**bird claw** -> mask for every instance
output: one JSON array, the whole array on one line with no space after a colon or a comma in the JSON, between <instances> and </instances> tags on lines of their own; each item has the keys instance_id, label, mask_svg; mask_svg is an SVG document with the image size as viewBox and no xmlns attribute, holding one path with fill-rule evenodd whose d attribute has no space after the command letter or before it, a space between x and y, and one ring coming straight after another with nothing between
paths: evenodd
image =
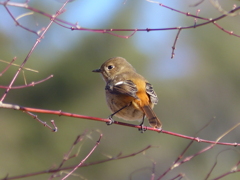
<instances>
[{"instance_id":1,"label":"bird claw","mask_svg":"<svg viewBox=\"0 0 240 180\"><path fill-rule=\"evenodd\" d=\"M108 118L110 121L105 123L108 125L110 125L114 123L114 119L113 121L112 116L108 116L110 117Z\"/></svg>"},{"instance_id":2,"label":"bird claw","mask_svg":"<svg viewBox=\"0 0 240 180\"><path fill-rule=\"evenodd\" d=\"M146 126L145 126L142 124L140 124L141 128L137 129L142 133L143 133L147 130Z\"/></svg>"},{"instance_id":3,"label":"bird claw","mask_svg":"<svg viewBox=\"0 0 240 180\"><path fill-rule=\"evenodd\" d=\"M162 131L162 127L158 128L155 129L159 130L159 133L163 132Z\"/></svg>"}]
</instances>

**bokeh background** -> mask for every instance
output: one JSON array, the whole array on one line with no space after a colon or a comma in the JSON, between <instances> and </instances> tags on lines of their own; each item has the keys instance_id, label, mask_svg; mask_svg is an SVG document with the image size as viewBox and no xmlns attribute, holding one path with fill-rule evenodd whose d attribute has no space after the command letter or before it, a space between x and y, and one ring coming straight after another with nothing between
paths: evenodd
<instances>
[{"instance_id":1,"label":"bokeh background","mask_svg":"<svg viewBox=\"0 0 240 180\"><path fill-rule=\"evenodd\" d=\"M39 71L39 73L24 71L27 82L42 80L53 73L54 78L33 87L10 91L4 102L23 106L64 111L74 113L105 118L109 116L110 112L105 102L104 89L104 83L99 74L91 73L110 57L119 56L125 57L136 69L152 83L160 101L154 110L163 123L163 129L187 135L192 136L214 117L214 121L198 134L200 138L215 140L226 131L238 123L240 115L240 60L239 55L240 39L225 33L212 24L189 30L182 30L176 46L175 57L171 59L172 46L178 31L174 30L143 32L138 32L128 39L121 38L106 34L81 31L72 31L54 24L49 30L36 48L25 66ZM64 166L78 164L87 154L95 144L99 137L98 131L104 134L101 143L93 154L86 162L90 163L116 156L120 153L124 155L135 153L150 145L155 146L144 154L124 159L78 169L75 173L80 176L72 176L67 179L97 179L101 180L112 179L120 180L127 179L132 175L132 179L150 179L152 171L152 163L156 162L155 173L156 177L164 172L180 154L190 141L176 137L148 131L142 134L135 129L114 125L108 126L104 123L88 120L42 114L37 114L41 120L49 122L53 118L60 131L53 133L23 112L5 109L0 109L0 178L4 178L8 174L12 176L45 170L58 165L78 135L86 131L91 132L81 145L79 156L68 161ZM68 4L60 18L72 23L78 22L79 26L87 28L105 29L110 28L162 28L190 26L194 24L194 19L162 7L157 4L142 0L103 0L99 1L77 0ZM182 172L189 179L204 179L217 159L218 163L211 177L215 177L231 170L240 159L239 147L228 147L219 145L171 171L164 179L170 179ZM0 4L0 59L10 61L13 57L17 57L15 63L21 64L37 39L36 35L16 26L4 7ZM210 18L218 17L222 14L207 0L196 7L191 7L199 1L162 0L161 3L184 12L196 14L197 10L201 10L199 16ZM62 5L62 0L31 0L28 5L53 15ZM48 25L50 19L36 13L22 18L18 21L31 29L38 30ZM225 18L217 22L224 28L240 35L239 15ZM0 77L0 85L8 85L18 68L13 66ZM221 141L230 142L239 142L239 127L224 137ZM194 143L185 155L193 155L209 144ZM15 18L29 11L23 8L8 6ZM225 10L231 10L234 4L239 5L239 1L219 1ZM30 180L48 179L50 174L26 178ZM23 74L20 74L14 85L20 85L24 84ZM240 174L236 173L221 179L240 179ZM0 62L0 72L5 68L6 64ZM5 89L0 89L0 96L4 94ZM131 32L118 32L127 36ZM26 1L16 0L11 2L22 3Z\"/></svg>"}]
</instances>

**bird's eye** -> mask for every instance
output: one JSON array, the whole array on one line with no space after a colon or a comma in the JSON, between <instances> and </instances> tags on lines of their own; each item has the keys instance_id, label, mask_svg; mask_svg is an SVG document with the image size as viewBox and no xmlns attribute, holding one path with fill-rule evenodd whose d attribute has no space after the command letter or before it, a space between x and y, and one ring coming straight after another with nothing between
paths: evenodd
<instances>
[{"instance_id":1,"label":"bird's eye","mask_svg":"<svg viewBox=\"0 0 240 180\"><path fill-rule=\"evenodd\" d=\"M110 70L114 68L114 66L113 65L109 65L108 67L107 65L108 70Z\"/></svg>"}]
</instances>

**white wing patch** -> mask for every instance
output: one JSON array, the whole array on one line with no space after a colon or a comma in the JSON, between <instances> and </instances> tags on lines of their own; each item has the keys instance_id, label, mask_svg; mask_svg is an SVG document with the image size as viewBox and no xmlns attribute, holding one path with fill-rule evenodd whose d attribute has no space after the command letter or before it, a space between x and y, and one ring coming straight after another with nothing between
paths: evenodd
<instances>
[{"instance_id":1,"label":"white wing patch","mask_svg":"<svg viewBox=\"0 0 240 180\"><path fill-rule=\"evenodd\" d=\"M125 84L124 81L120 81L116 83L115 86L122 85L120 84Z\"/></svg>"}]
</instances>

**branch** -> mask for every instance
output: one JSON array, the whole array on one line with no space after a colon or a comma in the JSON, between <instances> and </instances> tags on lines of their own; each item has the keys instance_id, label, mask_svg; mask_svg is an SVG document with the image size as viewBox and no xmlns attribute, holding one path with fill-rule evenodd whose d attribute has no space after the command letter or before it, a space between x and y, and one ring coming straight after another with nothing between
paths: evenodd
<instances>
[{"instance_id":1,"label":"branch","mask_svg":"<svg viewBox=\"0 0 240 180\"><path fill-rule=\"evenodd\" d=\"M102 139L103 134L100 134L99 140L97 141L95 145L85 158L69 173L61 180L64 180L70 176L73 172L83 165L83 164L89 157L94 151L100 143L101 137Z\"/></svg>"},{"instance_id":2,"label":"branch","mask_svg":"<svg viewBox=\"0 0 240 180\"><path fill-rule=\"evenodd\" d=\"M180 34L181 30L182 30L180 26L179 29L177 33L176 37L174 41L174 43L172 47L172 52L171 59L173 59L175 55L176 44Z\"/></svg>"},{"instance_id":3,"label":"branch","mask_svg":"<svg viewBox=\"0 0 240 180\"><path fill-rule=\"evenodd\" d=\"M193 143L194 141L192 140L186 147L183 151L178 157L175 161L172 166L171 166L160 176L156 179L158 180L162 179L165 175L175 168L178 167L184 163L188 162L197 156L201 154L206 152L214 147L220 140L221 139L234 129L240 125L240 123L236 125L228 130L219 137L216 139L215 144L212 144L203 149L192 155L186 157L181 161L180 161L183 157L184 155ZM215 166L211 169L211 170L207 177L209 176L212 170Z\"/></svg>"},{"instance_id":4,"label":"branch","mask_svg":"<svg viewBox=\"0 0 240 180\"><path fill-rule=\"evenodd\" d=\"M86 119L109 123L112 120L107 119L89 116L82 115L70 113L68 112L63 112L60 110L50 110L33 108L29 107L25 107L17 105L2 103L0 103L0 108L4 108L17 110L24 111L39 113L49 114L53 114L61 116L73 117L75 118ZM240 146L240 143L235 142L233 143L223 142L219 142L202 139L198 137L193 137L180 134L169 131L157 129L150 127L143 127L147 130L154 131L160 133L160 132L166 134L175 136L186 139L192 140L197 142L201 142L213 144L225 145L232 146L236 146L234 147ZM116 121L114 121L114 124L135 128L139 129L142 126ZM239 126L240 124L239 122L236 126Z\"/></svg>"},{"instance_id":5,"label":"branch","mask_svg":"<svg viewBox=\"0 0 240 180\"><path fill-rule=\"evenodd\" d=\"M7 6L10 0L6 0L5 2L2 2L2 4L5 8L9 14L16 24L16 26L18 26L24 29L37 35L38 36L39 36L38 32L32 30L20 24L17 20L12 14L10 11Z\"/></svg>"},{"instance_id":6,"label":"branch","mask_svg":"<svg viewBox=\"0 0 240 180\"><path fill-rule=\"evenodd\" d=\"M8 64L10 64L2 71L6 71L10 66L15 66L19 67L20 65L12 63L16 60L16 58L15 56L11 62L8 62L0 59L0 63L1 62ZM35 72L38 73L38 71L36 70L24 67L22 69L29 71ZM1 74L0 72L0 76L4 73L2 72Z\"/></svg>"},{"instance_id":7,"label":"branch","mask_svg":"<svg viewBox=\"0 0 240 180\"><path fill-rule=\"evenodd\" d=\"M215 178L213 178L213 180L217 180L221 179L226 176L230 174L240 172L240 169L237 169L237 166L235 166L235 169L233 169ZM236 164L239 166L240 162L240 161Z\"/></svg>"},{"instance_id":8,"label":"branch","mask_svg":"<svg viewBox=\"0 0 240 180\"><path fill-rule=\"evenodd\" d=\"M65 28L72 30L76 30L93 32L98 33L106 33L122 38L128 38L132 36L138 31L144 31L148 32L153 31L174 30L179 30L179 27L161 28L156 28L136 29L138 28L132 29L112 29L114 28L108 29L95 29L85 28L78 25L78 23L71 23L55 17L53 21L57 24ZM183 12L179 10L172 8L161 3L156 2L148 0L146 1L156 3L163 7L184 15L195 18L195 19L199 19L207 21L207 22L196 24L189 26L181 27L181 29L190 29L199 27L205 25L209 24L213 24L226 33L233 36L240 37L240 35L235 34L231 31L226 30L216 23L216 21L217 21L235 13L236 12L240 9L240 6L236 7L233 9L216 18L212 19L213 18L207 18L201 17L197 15L190 14L189 12ZM0 2L0 5L8 6L12 6L24 8L43 15L47 17L52 18L52 15L49 14L39 10L30 6L29 7L27 3L18 3L6 1L4 2ZM127 36L122 36L112 32L117 32L119 31L123 32L125 31L129 31L133 32L133 33Z\"/></svg>"},{"instance_id":9,"label":"branch","mask_svg":"<svg viewBox=\"0 0 240 180\"><path fill-rule=\"evenodd\" d=\"M43 40L44 35L53 23L57 16L58 16L63 12L63 8L65 7L68 2L68 0L62 5L62 7L58 10L60 11L57 11L55 15L52 16L50 22L46 28L44 30L41 35L36 41L32 48L31 49L23 62L20 66L18 70L14 76L7 89L0 100L1 103L5 98L10 90L17 77L24 66L33 52L36 47L41 41L42 38ZM8 1L9 0L5 1L4 6L6 7L7 3L8 5Z\"/></svg>"},{"instance_id":10,"label":"branch","mask_svg":"<svg viewBox=\"0 0 240 180\"><path fill-rule=\"evenodd\" d=\"M53 77L53 75L51 75L46 78L39 81L30 83L26 85L18 86L13 86L9 89L19 89L28 87L33 86L34 86L48 80L49 79ZM0 88L4 89L8 89L10 87L6 86L1 86L0 84Z\"/></svg>"},{"instance_id":11,"label":"branch","mask_svg":"<svg viewBox=\"0 0 240 180\"><path fill-rule=\"evenodd\" d=\"M13 63L16 59L16 58L15 56L12 60L7 66L0 74L1 77L7 70L8 70L11 65L13 65ZM0 60L0 62L6 62L1 60Z\"/></svg>"},{"instance_id":12,"label":"branch","mask_svg":"<svg viewBox=\"0 0 240 180\"><path fill-rule=\"evenodd\" d=\"M220 152L216 155L216 159L215 162L207 175L205 179L206 180L209 178L212 172L216 166L217 164L218 156L225 151L232 150L234 149L224 149L224 150ZM228 171L232 173L237 171L240 161L238 161L238 163L233 167L231 171ZM222 177L223 177L227 174L225 173L221 175L219 176Z\"/></svg>"},{"instance_id":13,"label":"branch","mask_svg":"<svg viewBox=\"0 0 240 180\"><path fill-rule=\"evenodd\" d=\"M50 128L49 129L53 132L57 132L58 129L56 125L55 124L54 120L51 120L51 122L54 127L55 128L53 128L45 122L44 122L37 117L37 115L35 115L27 111L26 113L35 119L39 122L44 125L44 127Z\"/></svg>"},{"instance_id":14,"label":"branch","mask_svg":"<svg viewBox=\"0 0 240 180\"><path fill-rule=\"evenodd\" d=\"M32 173L21 175L9 177L8 176L4 178L0 179L1 180L10 180L23 178L28 177L40 175L45 174L55 173L60 171L65 170L73 169L76 165L72 166L66 167L59 169L60 168L54 169L45 170L41 171ZM88 163L83 164L81 167L86 167L103 163L107 162L112 161L123 159L135 156L144 152L153 147L151 146L150 145L145 148L144 148L137 152L123 156L121 156L121 152L118 156L114 156L114 157L99 161Z\"/></svg>"}]
</instances>

